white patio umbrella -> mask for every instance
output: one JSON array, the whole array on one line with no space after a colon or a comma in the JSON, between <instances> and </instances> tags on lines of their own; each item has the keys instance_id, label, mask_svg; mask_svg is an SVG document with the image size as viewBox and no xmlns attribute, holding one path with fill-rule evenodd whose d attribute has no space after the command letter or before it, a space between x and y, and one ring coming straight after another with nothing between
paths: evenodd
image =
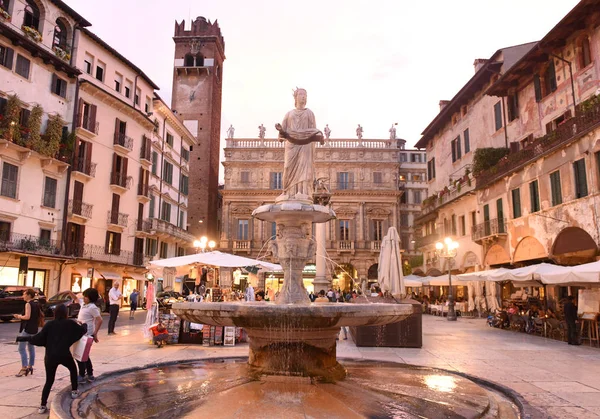
<instances>
[{"instance_id":1,"label":"white patio umbrella","mask_svg":"<svg viewBox=\"0 0 600 419\"><path fill-rule=\"evenodd\" d=\"M475 297L474 299L475 307L478 311L480 313L486 310L487 305L486 304L483 287L484 289L484 282L482 281L475 281L474 286Z\"/></svg>"},{"instance_id":2,"label":"white patio umbrella","mask_svg":"<svg viewBox=\"0 0 600 419\"><path fill-rule=\"evenodd\" d=\"M580 283L600 283L600 261L595 262L569 267L565 267L565 270L545 273L542 278L542 282L546 284L557 284Z\"/></svg>"},{"instance_id":3,"label":"white patio umbrella","mask_svg":"<svg viewBox=\"0 0 600 419\"><path fill-rule=\"evenodd\" d=\"M491 275L499 275L506 271L510 271L510 269L502 268L492 269L488 270L471 272L457 275L460 280L467 281L486 281L490 280Z\"/></svg>"},{"instance_id":4,"label":"white patio umbrella","mask_svg":"<svg viewBox=\"0 0 600 419\"><path fill-rule=\"evenodd\" d=\"M383 238L381 245L378 267L378 279L384 291L388 291L393 295L404 295L406 294L402 271L402 264L400 250L400 237L395 227L390 227L387 233Z\"/></svg>"},{"instance_id":5,"label":"white patio umbrella","mask_svg":"<svg viewBox=\"0 0 600 419\"><path fill-rule=\"evenodd\" d=\"M421 287L426 286L429 284L422 280L425 278L414 275L411 274L403 277L405 287Z\"/></svg>"},{"instance_id":6,"label":"white patio umbrella","mask_svg":"<svg viewBox=\"0 0 600 419\"><path fill-rule=\"evenodd\" d=\"M509 280L515 282L542 281L545 276L552 274L568 273L570 268L546 263L537 264L514 269L510 269L496 272L489 275L489 280L497 282Z\"/></svg>"}]
</instances>

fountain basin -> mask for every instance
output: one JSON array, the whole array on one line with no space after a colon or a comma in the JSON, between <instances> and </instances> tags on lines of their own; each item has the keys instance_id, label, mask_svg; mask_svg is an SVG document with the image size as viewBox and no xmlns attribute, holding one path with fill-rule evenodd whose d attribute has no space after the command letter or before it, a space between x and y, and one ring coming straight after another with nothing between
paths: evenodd
<instances>
[{"instance_id":1,"label":"fountain basin","mask_svg":"<svg viewBox=\"0 0 600 419\"><path fill-rule=\"evenodd\" d=\"M330 303L278 304L263 302L247 302L245 303L175 303L171 308L177 316L192 322L217 326L235 326L245 328L249 338L249 364L257 374L280 375L296 375L316 378L323 381L336 381L344 378L346 374L344 368L336 361L336 339L341 326L374 326L398 322L417 312L412 304L350 304Z\"/></svg>"}]
</instances>

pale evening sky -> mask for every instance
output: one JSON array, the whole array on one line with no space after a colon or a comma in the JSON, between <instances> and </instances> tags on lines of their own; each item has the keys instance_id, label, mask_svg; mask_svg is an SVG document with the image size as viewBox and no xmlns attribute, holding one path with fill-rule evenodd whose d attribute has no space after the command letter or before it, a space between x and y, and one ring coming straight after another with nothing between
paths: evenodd
<instances>
[{"instance_id":1,"label":"pale evening sky","mask_svg":"<svg viewBox=\"0 0 600 419\"><path fill-rule=\"evenodd\" d=\"M577 4L578 0L463 0L451 1L308 0L292 2L281 0L217 0L209 1L187 0L65 0L68 4L92 23L91 30L141 68L161 89L158 93L170 105L174 46L172 39L175 21L203 16L212 21L218 20L225 42L226 60L223 67L222 138L230 124L235 125L235 138L257 138L259 124L265 124L267 138L276 136L274 127L293 106L292 88L305 87L308 92L308 107L314 111L319 129L329 123L332 138L355 138L357 123L364 127L364 138L388 138L390 125L397 121L397 137L407 139L407 147L413 147L422 131L437 114L439 99L451 99L474 73L472 64L475 58L488 58L500 48L538 40Z\"/></svg>"}]
</instances>

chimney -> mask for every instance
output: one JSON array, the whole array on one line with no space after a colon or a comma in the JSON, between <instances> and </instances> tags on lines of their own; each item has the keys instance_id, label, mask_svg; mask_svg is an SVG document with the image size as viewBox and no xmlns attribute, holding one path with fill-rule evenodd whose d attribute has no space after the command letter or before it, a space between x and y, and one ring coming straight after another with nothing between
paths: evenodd
<instances>
[{"instance_id":1,"label":"chimney","mask_svg":"<svg viewBox=\"0 0 600 419\"><path fill-rule=\"evenodd\" d=\"M475 59L473 65L474 65L475 73L477 73L480 69L482 67L490 60L486 59L483 59L479 58L481 59Z\"/></svg>"},{"instance_id":2,"label":"chimney","mask_svg":"<svg viewBox=\"0 0 600 419\"><path fill-rule=\"evenodd\" d=\"M448 100L440 100L439 103L440 112L451 102Z\"/></svg>"}]
</instances>

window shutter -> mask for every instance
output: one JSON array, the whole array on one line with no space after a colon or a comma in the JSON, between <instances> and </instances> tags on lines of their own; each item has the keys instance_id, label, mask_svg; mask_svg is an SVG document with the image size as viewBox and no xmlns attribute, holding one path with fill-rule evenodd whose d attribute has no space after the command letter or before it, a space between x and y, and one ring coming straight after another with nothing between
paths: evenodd
<instances>
[{"instance_id":1,"label":"window shutter","mask_svg":"<svg viewBox=\"0 0 600 419\"><path fill-rule=\"evenodd\" d=\"M27 126L31 111L27 110L29 109L21 108L20 122L22 126Z\"/></svg>"},{"instance_id":2,"label":"window shutter","mask_svg":"<svg viewBox=\"0 0 600 419\"><path fill-rule=\"evenodd\" d=\"M585 161L582 159L574 163L575 169L576 193L576 198L580 198L584 197L588 195L587 185L587 181L585 167Z\"/></svg>"},{"instance_id":3,"label":"window shutter","mask_svg":"<svg viewBox=\"0 0 600 419\"><path fill-rule=\"evenodd\" d=\"M106 232L105 241L105 248L104 250L106 255L107 254L109 253L110 235L112 233L109 231Z\"/></svg>"},{"instance_id":4,"label":"window shutter","mask_svg":"<svg viewBox=\"0 0 600 419\"><path fill-rule=\"evenodd\" d=\"M66 94L67 82L63 80L61 80L60 87L60 96L64 98L66 98Z\"/></svg>"},{"instance_id":5,"label":"window shutter","mask_svg":"<svg viewBox=\"0 0 600 419\"><path fill-rule=\"evenodd\" d=\"M453 162L455 162L457 160L456 151L456 140L453 140L451 143L452 161Z\"/></svg>"},{"instance_id":6,"label":"window shutter","mask_svg":"<svg viewBox=\"0 0 600 419\"><path fill-rule=\"evenodd\" d=\"M349 182L348 189L354 189L354 174L355 173L351 172L349 174Z\"/></svg>"},{"instance_id":7,"label":"window shutter","mask_svg":"<svg viewBox=\"0 0 600 419\"><path fill-rule=\"evenodd\" d=\"M549 82L551 91L552 92L556 91L557 87L557 84L555 70L554 60L551 60L549 66L548 71L548 75L550 78Z\"/></svg>"},{"instance_id":8,"label":"window shutter","mask_svg":"<svg viewBox=\"0 0 600 419\"><path fill-rule=\"evenodd\" d=\"M149 218L154 218L155 208L155 196L153 195L150 196L149 209Z\"/></svg>"},{"instance_id":9,"label":"window shutter","mask_svg":"<svg viewBox=\"0 0 600 419\"><path fill-rule=\"evenodd\" d=\"M81 202L83 199L83 187L84 187L83 183L79 182L80 181L75 181L74 184L74 200L77 201Z\"/></svg>"},{"instance_id":10,"label":"window shutter","mask_svg":"<svg viewBox=\"0 0 600 419\"><path fill-rule=\"evenodd\" d=\"M464 150L465 154L470 152L470 144L469 129L466 129L463 134L464 140Z\"/></svg>"},{"instance_id":11,"label":"window shutter","mask_svg":"<svg viewBox=\"0 0 600 419\"><path fill-rule=\"evenodd\" d=\"M90 141L90 143L86 143L85 152L86 167L89 169L91 169L91 165L92 149L93 145Z\"/></svg>"},{"instance_id":12,"label":"window shutter","mask_svg":"<svg viewBox=\"0 0 600 419\"><path fill-rule=\"evenodd\" d=\"M540 76L536 74L533 79L534 83L535 98L536 102L540 102L542 99L541 83Z\"/></svg>"},{"instance_id":13,"label":"window shutter","mask_svg":"<svg viewBox=\"0 0 600 419\"><path fill-rule=\"evenodd\" d=\"M95 132L96 130L96 124L97 106L95 105L90 105L89 124L91 131Z\"/></svg>"},{"instance_id":14,"label":"window shutter","mask_svg":"<svg viewBox=\"0 0 600 419\"><path fill-rule=\"evenodd\" d=\"M5 50L4 63L3 65L6 67L10 69L12 69L13 63L14 54L14 50L10 48L6 48Z\"/></svg>"},{"instance_id":15,"label":"window shutter","mask_svg":"<svg viewBox=\"0 0 600 419\"><path fill-rule=\"evenodd\" d=\"M56 91L59 89L56 89L58 81L58 77L53 72L51 79L51 87L50 89L52 93L58 94L59 92Z\"/></svg>"},{"instance_id":16,"label":"window shutter","mask_svg":"<svg viewBox=\"0 0 600 419\"><path fill-rule=\"evenodd\" d=\"M84 122L83 119L83 114L84 102L82 98L80 98L78 102L78 116L77 114L78 124L80 126L82 126Z\"/></svg>"},{"instance_id":17,"label":"window shutter","mask_svg":"<svg viewBox=\"0 0 600 419\"><path fill-rule=\"evenodd\" d=\"M123 171L122 177L124 180L127 176L128 160L128 158L123 158L123 164L122 173Z\"/></svg>"},{"instance_id":18,"label":"window shutter","mask_svg":"<svg viewBox=\"0 0 600 419\"><path fill-rule=\"evenodd\" d=\"M117 137L120 131L119 132L120 127L120 123L121 121L117 118L116 117L115 126L115 142L118 142L118 137Z\"/></svg>"},{"instance_id":19,"label":"window shutter","mask_svg":"<svg viewBox=\"0 0 600 419\"><path fill-rule=\"evenodd\" d=\"M457 148L457 158L460 159L462 155L461 148L461 142L460 135L459 135L456 140Z\"/></svg>"}]
</instances>

